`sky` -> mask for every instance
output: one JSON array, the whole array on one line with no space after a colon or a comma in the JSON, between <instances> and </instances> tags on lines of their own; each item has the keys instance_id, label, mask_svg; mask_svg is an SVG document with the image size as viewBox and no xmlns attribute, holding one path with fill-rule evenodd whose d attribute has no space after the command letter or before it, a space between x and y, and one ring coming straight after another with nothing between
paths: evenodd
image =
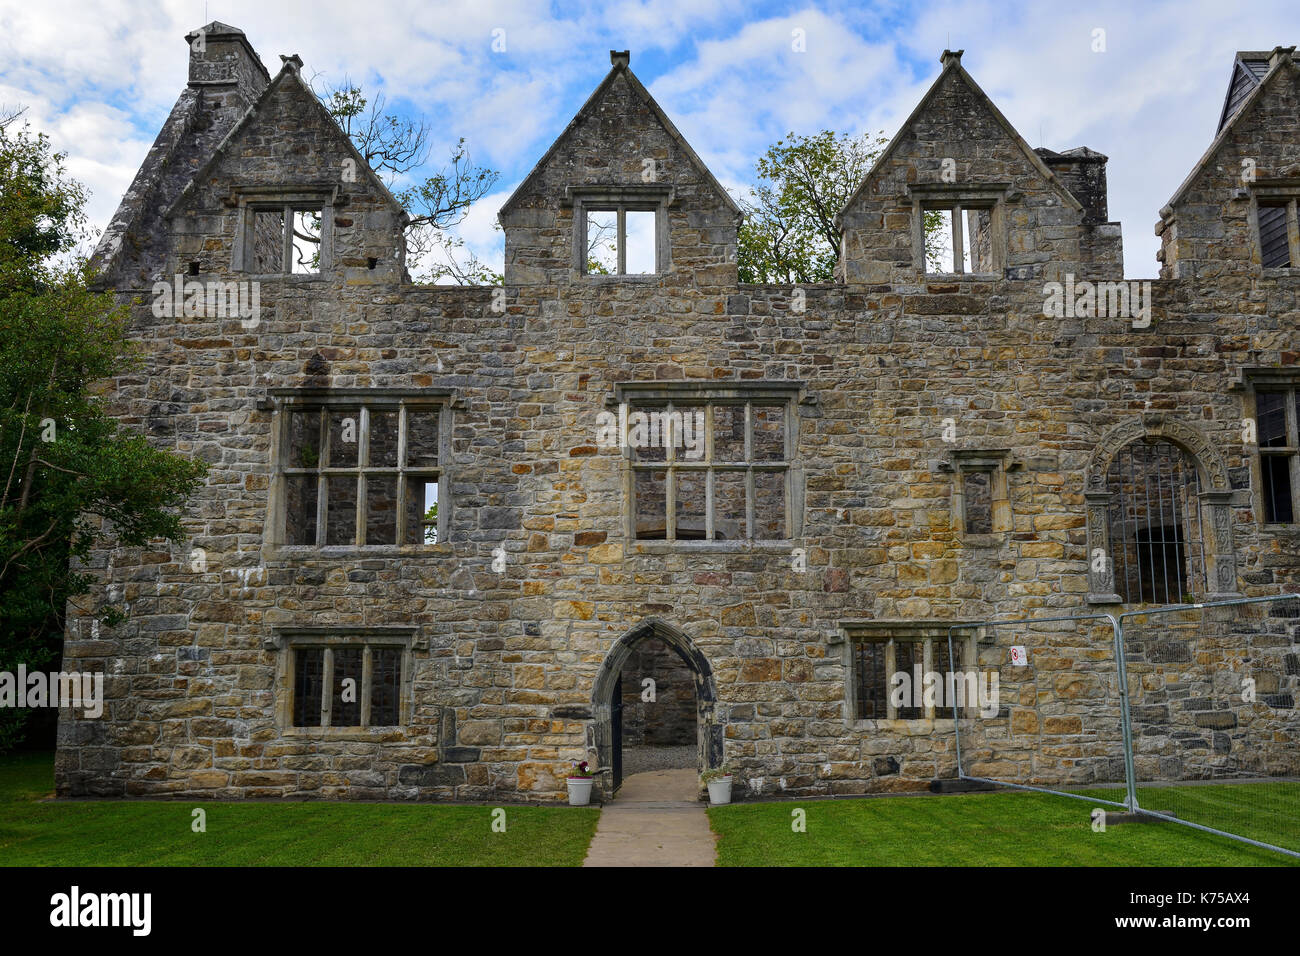
<instances>
[{"instance_id":1,"label":"sky","mask_svg":"<svg viewBox=\"0 0 1300 956\"><path fill-rule=\"evenodd\" d=\"M1295 0L1257 0L1248 9L1220 0L1079 3L907 2L807 2L787 5L749 0L616 0L564 3L481 0L463 4L414 0L314 0L310 3L267 0L0 0L0 107L26 106L25 118L68 154L68 169L92 191L87 213L96 227L106 225L187 80L186 33L214 19L241 28L273 75L283 54L298 53L318 87L349 78L370 93L383 92L393 113L429 120L435 166L463 136L475 163L501 171L498 185L472 208L457 232L482 260L499 269L503 255L496 212L608 72L610 49L631 50L631 67L723 185L739 194L753 181L753 165L766 147L788 133L809 134L822 130L893 135L938 75L943 49L964 49L963 65L1031 146L1062 150L1085 145L1108 155L1109 218L1123 222L1126 276L1155 277L1158 213L1212 141L1236 50L1265 50L1300 43Z\"/></svg>"}]
</instances>

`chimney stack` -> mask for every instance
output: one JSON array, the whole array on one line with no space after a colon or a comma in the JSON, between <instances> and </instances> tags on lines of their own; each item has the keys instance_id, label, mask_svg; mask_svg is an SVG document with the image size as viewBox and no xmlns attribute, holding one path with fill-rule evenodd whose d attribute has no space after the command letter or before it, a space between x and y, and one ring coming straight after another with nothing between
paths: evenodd
<instances>
[{"instance_id":1,"label":"chimney stack","mask_svg":"<svg viewBox=\"0 0 1300 956\"><path fill-rule=\"evenodd\" d=\"M964 50L953 51L945 49L941 55L940 60L943 67L947 68L950 62L960 67L961 58Z\"/></svg>"},{"instance_id":2,"label":"chimney stack","mask_svg":"<svg viewBox=\"0 0 1300 956\"><path fill-rule=\"evenodd\" d=\"M184 37L189 47L189 87L212 88L213 93L235 91L250 105L270 81L270 77L242 30L215 20L189 33Z\"/></svg>"},{"instance_id":3,"label":"chimney stack","mask_svg":"<svg viewBox=\"0 0 1300 956\"><path fill-rule=\"evenodd\" d=\"M1292 46L1288 47L1276 46L1271 52L1269 58L1269 70L1271 71L1275 69L1285 61L1291 59L1296 47Z\"/></svg>"},{"instance_id":4,"label":"chimney stack","mask_svg":"<svg viewBox=\"0 0 1300 956\"><path fill-rule=\"evenodd\" d=\"M610 50L610 56L611 64L616 67L621 66L627 68L630 63L630 50L618 51Z\"/></svg>"}]
</instances>

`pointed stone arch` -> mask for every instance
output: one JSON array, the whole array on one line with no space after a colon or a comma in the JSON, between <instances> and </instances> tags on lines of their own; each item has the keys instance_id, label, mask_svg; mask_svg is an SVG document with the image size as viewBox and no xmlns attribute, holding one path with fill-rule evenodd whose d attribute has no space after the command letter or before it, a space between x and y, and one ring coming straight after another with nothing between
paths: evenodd
<instances>
[{"instance_id":1,"label":"pointed stone arch","mask_svg":"<svg viewBox=\"0 0 1300 956\"><path fill-rule=\"evenodd\" d=\"M658 618L650 616L622 635L611 647L600 667L593 688L589 748L595 750L601 790L608 799L616 787L611 774L614 747L620 743L614 739L613 716L613 696L623 666L636 646L647 639L659 639L676 653L692 672L695 682L697 709L697 741L700 769L719 767L722 762L722 726L715 720L716 684L708 659L686 633Z\"/></svg>"},{"instance_id":2,"label":"pointed stone arch","mask_svg":"<svg viewBox=\"0 0 1300 956\"><path fill-rule=\"evenodd\" d=\"M1231 499L1232 493L1226 462L1207 436L1194 426L1157 412L1148 412L1112 427L1103 435L1090 457L1085 469L1086 530L1089 565L1089 603L1120 603L1122 599L1116 591L1108 515L1114 495L1108 490L1107 476L1120 450L1134 441L1149 439L1168 442L1183 451L1195 467L1200 480L1199 500L1201 527L1205 529L1207 600L1221 600L1239 597L1232 529Z\"/></svg>"}]
</instances>

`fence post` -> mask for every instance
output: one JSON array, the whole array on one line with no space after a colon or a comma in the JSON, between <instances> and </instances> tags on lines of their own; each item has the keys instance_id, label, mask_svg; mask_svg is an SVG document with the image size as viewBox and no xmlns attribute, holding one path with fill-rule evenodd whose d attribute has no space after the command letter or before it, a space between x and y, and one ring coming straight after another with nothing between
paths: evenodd
<instances>
[{"instance_id":1,"label":"fence post","mask_svg":"<svg viewBox=\"0 0 1300 956\"><path fill-rule=\"evenodd\" d=\"M1122 620L1107 614L1113 629L1119 695L1121 730L1125 767L1126 789L1126 803L1130 812L1136 813L1139 809L1136 790L1135 767L1132 742L1132 727L1129 707L1126 663Z\"/></svg>"}]
</instances>

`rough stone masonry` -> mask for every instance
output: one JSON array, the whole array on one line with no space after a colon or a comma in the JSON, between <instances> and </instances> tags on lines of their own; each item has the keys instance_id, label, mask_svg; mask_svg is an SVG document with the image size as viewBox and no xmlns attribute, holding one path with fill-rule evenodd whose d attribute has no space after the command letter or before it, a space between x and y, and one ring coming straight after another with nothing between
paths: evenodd
<instances>
[{"instance_id":1,"label":"rough stone masonry","mask_svg":"<svg viewBox=\"0 0 1300 956\"><path fill-rule=\"evenodd\" d=\"M60 795L555 801L569 766L588 759L608 795L621 740L615 690L624 665L657 641L693 680L699 767L732 766L736 797L908 791L954 774L953 722L931 707L891 703L891 677L914 670L1000 670L1007 676L996 717L962 716L967 772L1044 783L1114 779L1116 688L1108 628L979 628L976 623L1300 589L1297 291L1300 287L1300 69L1291 47L1238 55L1220 130L1160 216L1161 260L1143 323L1114 283L1123 280L1120 225L1107 219L1105 156L1090 149L1032 150L963 69L960 52L945 51L936 81L841 212L842 254L837 281L809 286L737 283L738 208L616 52L607 76L503 208L504 286L434 287L411 283L404 264L404 213L308 89L294 55L272 76L240 30L215 22L189 35L189 80L104 236L95 259L104 285L128 304L146 367L107 384L114 412L159 445L210 463L205 485L185 510L188 542L95 552L93 598L69 609L63 669L105 673L103 717L61 716L56 773ZM1152 736L1139 758L1173 779L1218 761L1252 773L1295 773L1295 719L1278 705L1296 682L1295 634L1231 644L1232 665L1275 696L1223 717L1211 700L1168 686L1193 732ZM705 421L703 453L687 457L671 426L600 442L597 429L621 408ZM1045 287L1072 284L1074 309L1045 315ZM1005 669L1011 645L1027 646L1032 670ZM114 630L92 622L110 604L129 616ZM952 623L967 623L951 660L945 638ZM937 241L921 228L926 212L946 223ZM155 308L179 283L183 308ZM592 250L592 224L605 224L607 246Z\"/></svg>"}]
</instances>

